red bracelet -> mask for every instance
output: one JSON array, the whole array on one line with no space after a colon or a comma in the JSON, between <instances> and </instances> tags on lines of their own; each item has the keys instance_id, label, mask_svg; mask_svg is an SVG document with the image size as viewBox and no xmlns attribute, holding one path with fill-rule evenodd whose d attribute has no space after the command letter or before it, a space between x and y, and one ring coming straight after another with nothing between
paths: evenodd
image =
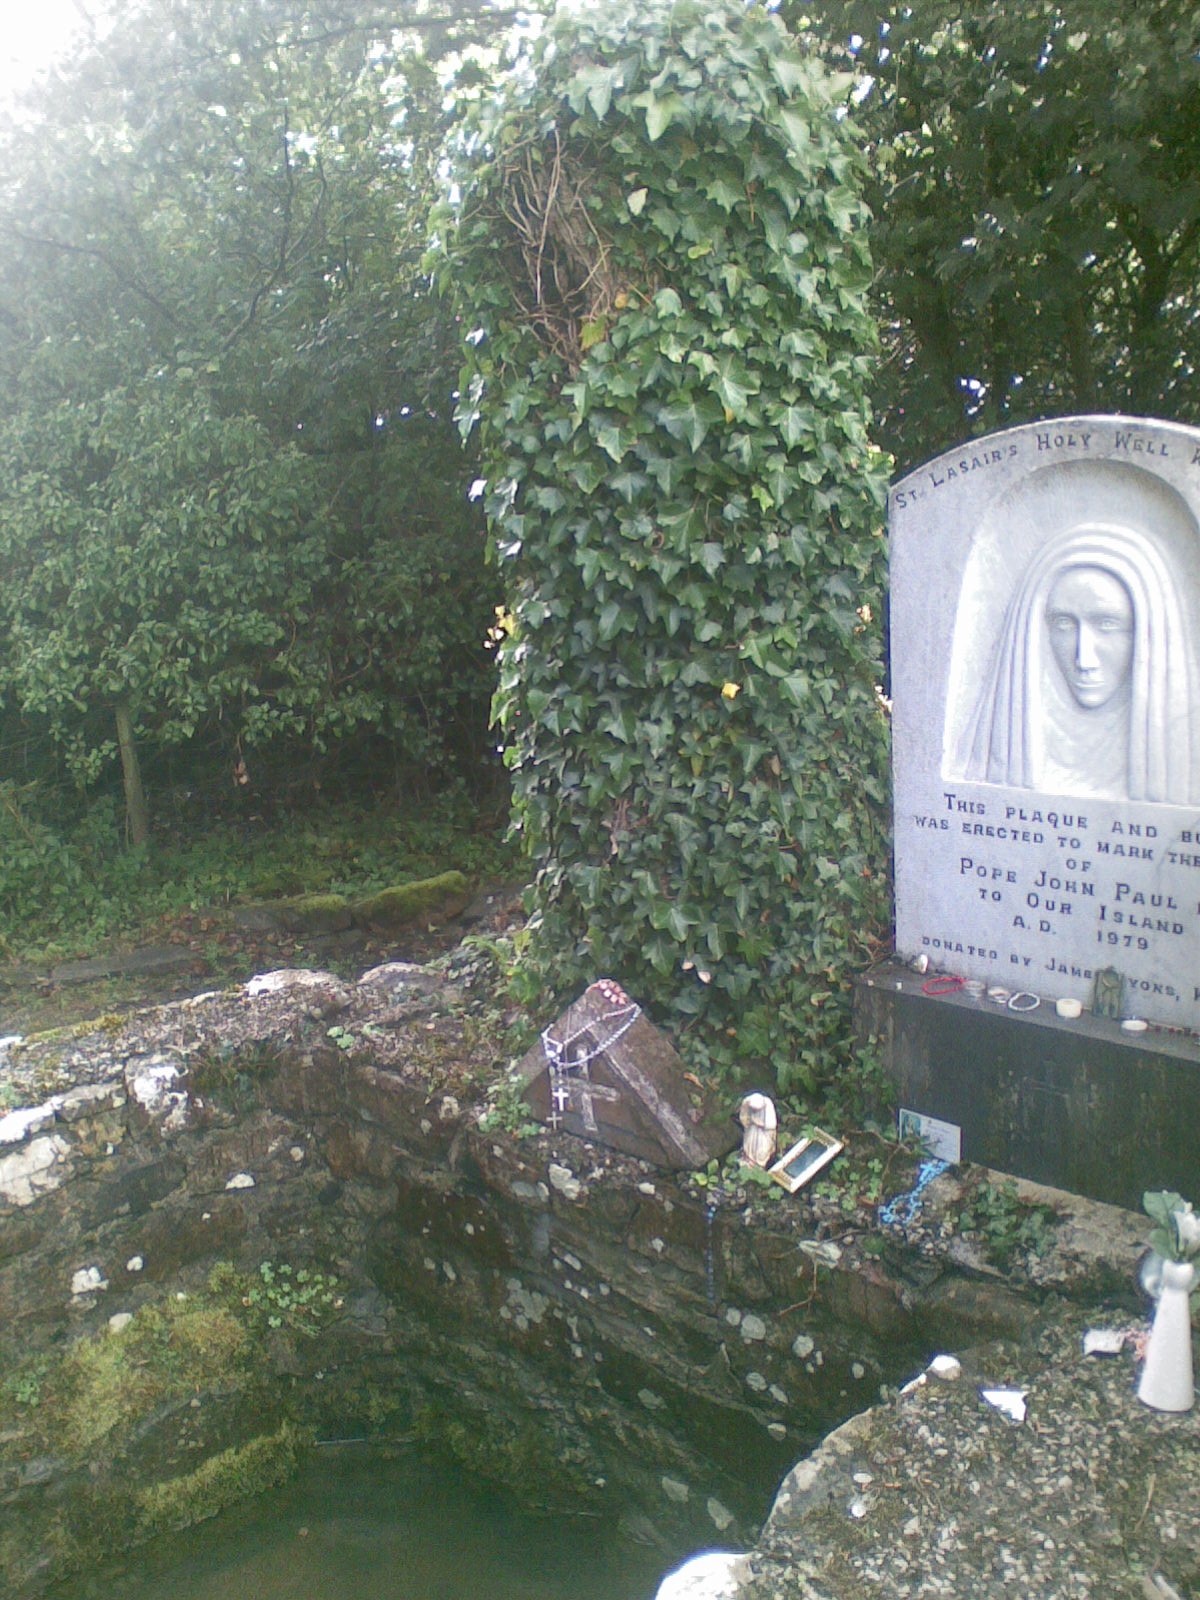
<instances>
[{"instance_id":1,"label":"red bracelet","mask_svg":"<svg viewBox=\"0 0 1200 1600\"><path fill-rule=\"evenodd\" d=\"M946 995L960 991L964 986L964 979L958 975L948 974L941 974L929 979L922 985L922 992L927 995L932 996Z\"/></svg>"}]
</instances>

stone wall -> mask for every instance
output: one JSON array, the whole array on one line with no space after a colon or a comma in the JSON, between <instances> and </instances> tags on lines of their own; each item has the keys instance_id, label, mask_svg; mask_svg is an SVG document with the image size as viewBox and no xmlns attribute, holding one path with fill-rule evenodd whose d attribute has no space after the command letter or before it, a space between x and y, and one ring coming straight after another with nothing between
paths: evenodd
<instances>
[{"instance_id":1,"label":"stone wall","mask_svg":"<svg viewBox=\"0 0 1200 1600\"><path fill-rule=\"evenodd\" d=\"M52 1574L196 1516L279 1477L307 1437L354 1434L431 1438L542 1503L580 1495L623 1508L635 1535L684 1522L701 1544L749 1539L786 1470L818 1439L940 1348L1019 1327L1024 1303L1009 1287L896 1239L882 1257L864 1252L840 1211L802 1198L713 1206L686 1182L564 1136L517 1137L480 1127L479 1087L491 1048L466 996L409 970L350 987L323 975L292 974L0 1050L0 1083L19 1105L0 1122L0 1589L31 1594ZM327 1293L310 1307L295 1288L303 1271Z\"/></svg>"}]
</instances>

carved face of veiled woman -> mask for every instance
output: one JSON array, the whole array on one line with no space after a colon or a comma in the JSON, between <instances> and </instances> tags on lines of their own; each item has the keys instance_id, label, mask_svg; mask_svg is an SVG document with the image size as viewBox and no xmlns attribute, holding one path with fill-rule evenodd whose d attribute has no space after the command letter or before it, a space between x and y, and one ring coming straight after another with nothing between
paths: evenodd
<instances>
[{"instance_id":1,"label":"carved face of veiled woman","mask_svg":"<svg viewBox=\"0 0 1200 1600\"><path fill-rule=\"evenodd\" d=\"M1134 617L1132 597L1122 581L1098 566L1080 565L1066 568L1052 584L1045 613L1051 651L1063 679L1079 707L1090 711L1106 705L1128 680L1133 653Z\"/></svg>"}]
</instances>

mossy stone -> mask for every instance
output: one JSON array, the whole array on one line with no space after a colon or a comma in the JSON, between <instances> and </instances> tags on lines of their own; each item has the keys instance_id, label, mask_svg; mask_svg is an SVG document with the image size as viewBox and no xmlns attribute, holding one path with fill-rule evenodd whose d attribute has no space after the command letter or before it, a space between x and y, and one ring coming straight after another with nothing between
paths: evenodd
<instances>
[{"instance_id":1,"label":"mossy stone","mask_svg":"<svg viewBox=\"0 0 1200 1600\"><path fill-rule=\"evenodd\" d=\"M295 1474L300 1453L311 1440L290 1422L284 1422L276 1433L259 1436L208 1458L189 1474L149 1485L136 1493L136 1518L140 1539L185 1528L214 1515L232 1505L275 1486Z\"/></svg>"},{"instance_id":2,"label":"mossy stone","mask_svg":"<svg viewBox=\"0 0 1200 1600\"><path fill-rule=\"evenodd\" d=\"M318 935L343 932L351 928L354 920L349 903L344 896L336 893L313 893L280 900L253 904L238 908L234 914L234 922L243 932L260 933L276 930L284 933Z\"/></svg>"},{"instance_id":3,"label":"mossy stone","mask_svg":"<svg viewBox=\"0 0 1200 1600\"><path fill-rule=\"evenodd\" d=\"M470 886L465 876L459 871L451 870L432 877L385 889L355 903L352 909L355 923L375 931L388 932L419 919L444 921L456 915L464 909L469 900Z\"/></svg>"}]
</instances>

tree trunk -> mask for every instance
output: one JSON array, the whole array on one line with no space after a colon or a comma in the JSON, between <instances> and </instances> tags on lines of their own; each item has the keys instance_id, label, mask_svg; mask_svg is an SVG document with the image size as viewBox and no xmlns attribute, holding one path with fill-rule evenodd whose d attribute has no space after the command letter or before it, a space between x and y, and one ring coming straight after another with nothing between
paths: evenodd
<instances>
[{"instance_id":1,"label":"tree trunk","mask_svg":"<svg viewBox=\"0 0 1200 1600\"><path fill-rule=\"evenodd\" d=\"M116 707L115 713L127 813L127 826L129 838L135 848L149 843L149 826L148 813L133 734L132 720L128 703L122 700Z\"/></svg>"}]
</instances>

